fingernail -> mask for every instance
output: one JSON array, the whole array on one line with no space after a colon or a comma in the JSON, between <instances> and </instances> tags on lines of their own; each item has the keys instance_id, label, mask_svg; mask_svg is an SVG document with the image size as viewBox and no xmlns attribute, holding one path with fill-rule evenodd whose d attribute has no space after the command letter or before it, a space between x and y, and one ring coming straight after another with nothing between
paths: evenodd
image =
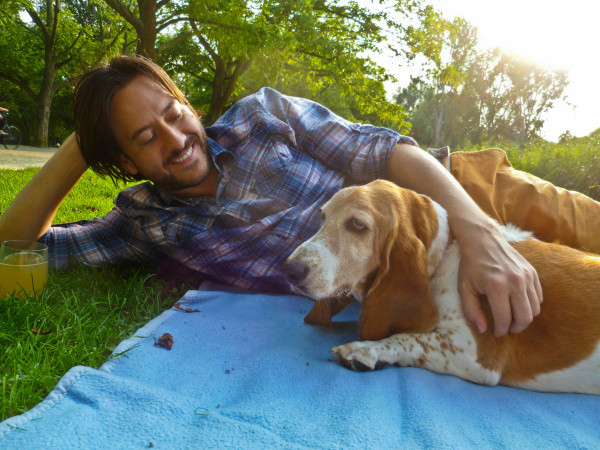
<instances>
[{"instance_id":1,"label":"fingernail","mask_svg":"<svg viewBox=\"0 0 600 450\"><path fill-rule=\"evenodd\" d=\"M484 333L486 331L486 327L484 323L480 322L476 322L476 326L479 332L480 333Z\"/></svg>"}]
</instances>

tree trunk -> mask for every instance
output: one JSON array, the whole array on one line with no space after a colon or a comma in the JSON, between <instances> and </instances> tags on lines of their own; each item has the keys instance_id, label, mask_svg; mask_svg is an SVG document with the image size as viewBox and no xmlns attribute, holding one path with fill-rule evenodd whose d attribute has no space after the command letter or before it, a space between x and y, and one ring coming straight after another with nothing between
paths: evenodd
<instances>
[{"instance_id":1,"label":"tree trunk","mask_svg":"<svg viewBox=\"0 0 600 450\"><path fill-rule=\"evenodd\" d=\"M230 66L233 65L234 69L231 75L226 74L228 71L225 64L219 58L215 63L215 74L212 86L212 95L208 113L203 120L204 126L210 126L225 112L225 108L231 97L240 77L250 66L252 59L244 59L231 63Z\"/></svg>"},{"instance_id":2,"label":"tree trunk","mask_svg":"<svg viewBox=\"0 0 600 450\"><path fill-rule=\"evenodd\" d=\"M157 12L157 2L154 0L139 1L141 28L137 30L138 34L138 40L136 52L137 54L145 56L153 60L157 58L156 46L157 30L156 16Z\"/></svg>"},{"instance_id":3,"label":"tree trunk","mask_svg":"<svg viewBox=\"0 0 600 450\"><path fill-rule=\"evenodd\" d=\"M445 110L445 106L442 101L439 105L435 115L434 122L434 147L438 147L441 146L441 133L442 127L444 123Z\"/></svg>"},{"instance_id":4,"label":"tree trunk","mask_svg":"<svg viewBox=\"0 0 600 450\"><path fill-rule=\"evenodd\" d=\"M48 147L48 141L49 125L51 105L53 97L53 90L51 86L48 90L44 85L40 94L36 107L36 113L34 125L33 141L32 144L37 147Z\"/></svg>"},{"instance_id":5,"label":"tree trunk","mask_svg":"<svg viewBox=\"0 0 600 450\"><path fill-rule=\"evenodd\" d=\"M33 145L39 147L47 147L48 141L49 123L51 106L54 93L55 61L54 49L52 45L52 48L46 48L45 65L45 69L40 92L37 98L36 111L33 133Z\"/></svg>"},{"instance_id":6,"label":"tree trunk","mask_svg":"<svg viewBox=\"0 0 600 450\"><path fill-rule=\"evenodd\" d=\"M155 61L158 55L156 51L156 39L157 35L156 30L155 18L156 17L152 16L153 21L149 23L144 21L142 33L138 35L138 39L136 51L137 55L142 55Z\"/></svg>"}]
</instances>

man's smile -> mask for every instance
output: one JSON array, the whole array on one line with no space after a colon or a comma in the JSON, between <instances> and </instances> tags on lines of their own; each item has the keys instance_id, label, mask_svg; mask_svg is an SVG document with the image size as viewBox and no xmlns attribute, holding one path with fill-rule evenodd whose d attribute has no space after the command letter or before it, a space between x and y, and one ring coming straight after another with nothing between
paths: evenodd
<instances>
[{"instance_id":1,"label":"man's smile","mask_svg":"<svg viewBox=\"0 0 600 450\"><path fill-rule=\"evenodd\" d=\"M194 144L192 144L187 151L185 151L182 155L177 158L173 159L172 163L176 164L184 162L189 159L193 155L194 151Z\"/></svg>"}]
</instances>

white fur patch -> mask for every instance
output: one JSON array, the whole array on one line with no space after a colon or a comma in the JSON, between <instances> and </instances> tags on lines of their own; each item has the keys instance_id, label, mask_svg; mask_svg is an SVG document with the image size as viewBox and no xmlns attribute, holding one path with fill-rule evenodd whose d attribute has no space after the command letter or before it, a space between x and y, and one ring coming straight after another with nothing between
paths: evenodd
<instances>
[{"instance_id":1,"label":"white fur patch","mask_svg":"<svg viewBox=\"0 0 600 450\"><path fill-rule=\"evenodd\" d=\"M600 347L599 345L593 355L573 366L566 369L539 375L531 380L515 383L513 386L531 390L547 392L574 392L592 394L598 394L600 390L600 357Z\"/></svg>"},{"instance_id":2,"label":"white fur patch","mask_svg":"<svg viewBox=\"0 0 600 450\"><path fill-rule=\"evenodd\" d=\"M506 240L510 242L514 242L523 241L532 238L533 234L532 232L523 230L519 228L512 224L508 224L504 226L500 226L503 235Z\"/></svg>"}]
</instances>

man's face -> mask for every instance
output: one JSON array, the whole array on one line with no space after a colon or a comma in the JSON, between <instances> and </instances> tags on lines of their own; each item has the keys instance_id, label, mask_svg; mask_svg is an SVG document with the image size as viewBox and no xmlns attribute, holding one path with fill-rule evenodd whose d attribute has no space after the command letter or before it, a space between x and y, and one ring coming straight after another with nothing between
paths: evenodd
<instances>
[{"instance_id":1,"label":"man's face","mask_svg":"<svg viewBox=\"0 0 600 450\"><path fill-rule=\"evenodd\" d=\"M115 134L116 139L124 153L121 157L121 167L133 175L139 174L171 193L183 197L193 197L201 195L213 195L216 188L216 171L208 152L208 144L205 132L199 121L189 108L181 104L167 91L148 77L138 76L125 87L115 94L110 106L111 126Z\"/></svg>"}]
</instances>

